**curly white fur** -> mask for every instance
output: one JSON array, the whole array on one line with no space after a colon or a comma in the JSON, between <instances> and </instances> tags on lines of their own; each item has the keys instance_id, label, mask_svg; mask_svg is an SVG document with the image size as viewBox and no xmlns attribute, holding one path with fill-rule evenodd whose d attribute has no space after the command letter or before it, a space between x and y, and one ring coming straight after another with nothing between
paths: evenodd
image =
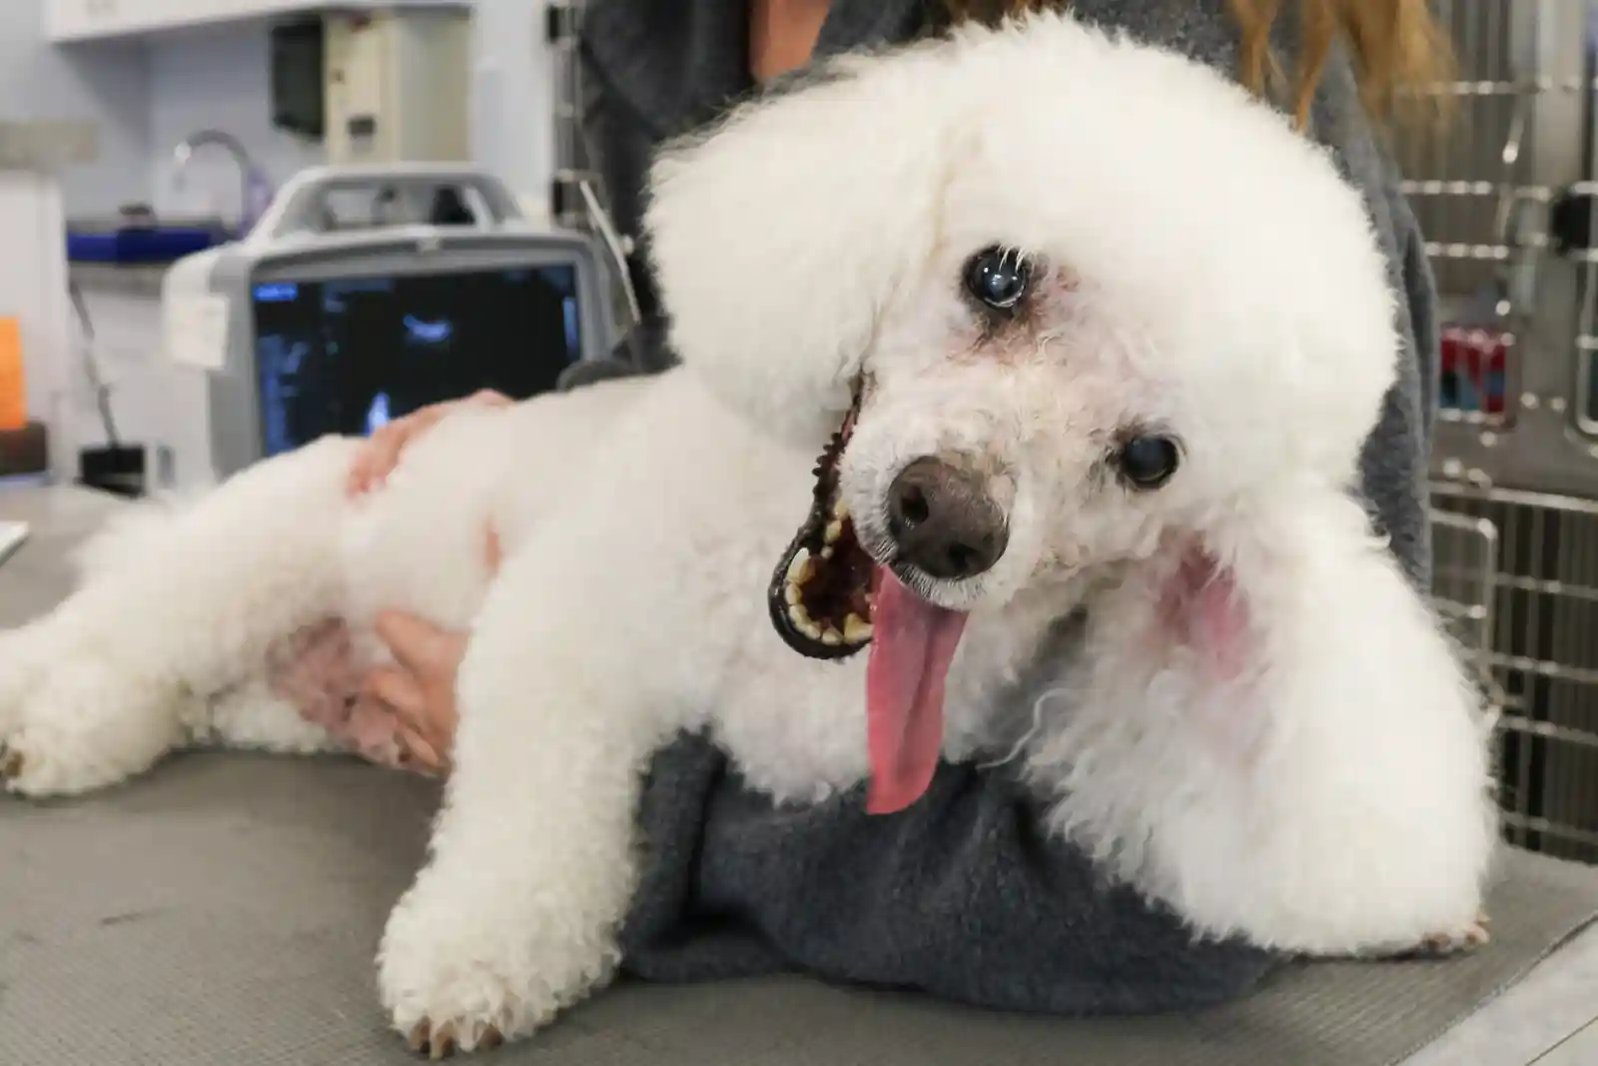
<instances>
[{"instance_id":1,"label":"curly white fur","mask_svg":"<svg viewBox=\"0 0 1598 1066\"><path fill-rule=\"evenodd\" d=\"M709 136L679 146L659 164L649 225L684 369L451 419L413 449L385 492L353 504L342 493L354 442L329 440L251 469L116 552L58 612L0 642L0 735L18 793L76 792L118 781L195 736L300 751L323 741L259 684L268 651L298 629L334 614L363 626L380 605L407 608L474 633L461 676L456 762L426 868L392 914L380 956L382 997L400 1031L448 1026L467 1049L490 1027L525 1035L607 978L633 882L632 818L641 767L674 730L708 727L755 786L791 802L819 799L866 774L862 662L818 663L789 652L766 622L763 589L809 498L811 461L861 379L866 399L842 465L842 489L865 539L880 538L885 486L909 460L929 454L977 457L1008 505L1009 549L989 574L962 582L925 582L923 595L972 613L948 686L947 756L983 752L995 700L1033 659L1051 619L1083 606L1090 621L1024 755L1056 826L1204 931L1312 953L1386 950L1471 926L1494 839L1483 726L1451 649L1348 495L1360 446L1394 377L1393 302L1361 200L1281 118L1195 63L1043 16L1014 29L974 31L879 58L842 60L821 84L741 110ZM1036 298L1023 321L989 329L959 290L965 259L994 242L1018 247L1036 262ZM1158 492L1132 492L1106 465L1114 438L1131 426L1158 426L1182 440L1184 465ZM492 521L508 553L496 580L480 564L482 529Z\"/></svg>"}]
</instances>

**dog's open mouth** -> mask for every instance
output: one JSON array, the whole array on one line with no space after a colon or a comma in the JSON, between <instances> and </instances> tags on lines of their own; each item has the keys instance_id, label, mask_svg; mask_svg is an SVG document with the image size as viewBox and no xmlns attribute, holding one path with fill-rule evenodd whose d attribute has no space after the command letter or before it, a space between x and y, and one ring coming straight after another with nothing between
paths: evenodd
<instances>
[{"instance_id":1,"label":"dog's open mouth","mask_svg":"<svg viewBox=\"0 0 1598 1066\"><path fill-rule=\"evenodd\" d=\"M872 644L867 673L868 743L871 779L866 806L871 813L890 813L911 805L927 790L935 772L941 748L945 682L967 617L964 613L940 607L915 594L859 544L853 519L841 497L839 465L859 415L859 397L819 459L810 513L776 568L768 595L772 621L784 641L801 654L820 659L842 659Z\"/></svg>"},{"instance_id":2,"label":"dog's open mouth","mask_svg":"<svg viewBox=\"0 0 1598 1066\"><path fill-rule=\"evenodd\" d=\"M811 511L776 569L768 597L773 621L779 634L795 651L812 658L836 659L852 655L872 640L875 562L858 541L852 518L841 498L838 465L853 429L859 407L856 403L818 461Z\"/></svg>"}]
</instances>

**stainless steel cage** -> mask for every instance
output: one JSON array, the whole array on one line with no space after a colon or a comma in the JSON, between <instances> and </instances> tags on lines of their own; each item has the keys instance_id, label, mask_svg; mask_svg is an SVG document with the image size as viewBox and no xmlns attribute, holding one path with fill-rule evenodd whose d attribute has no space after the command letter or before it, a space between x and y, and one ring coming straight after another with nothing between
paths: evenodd
<instances>
[{"instance_id":1,"label":"stainless steel cage","mask_svg":"<svg viewBox=\"0 0 1598 1066\"><path fill-rule=\"evenodd\" d=\"M1459 52L1459 79L1432 90L1454 96L1458 111L1450 136L1401 145L1405 187L1421 223L1443 300L1438 437L1432 464L1436 602L1479 662L1484 687L1500 717L1499 768L1506 834L1525 847L1598 862L1598 378L1595 374L1598 255L1591 249L1594 182L1594 3L1589 0L1434 0Z\"/></svg>"}]
</instances>

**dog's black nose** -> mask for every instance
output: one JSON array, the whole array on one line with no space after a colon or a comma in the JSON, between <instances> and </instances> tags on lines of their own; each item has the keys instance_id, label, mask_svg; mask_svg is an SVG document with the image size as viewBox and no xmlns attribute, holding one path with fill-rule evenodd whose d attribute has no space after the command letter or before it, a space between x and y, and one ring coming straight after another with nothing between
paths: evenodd
<instances>
[{"instance_id":1,"label":"dog's black nose","mask_svg":"<svg viewBox=\"0 0 1598 1066\"><path fill-rule=\"evenodd\" d=\"M897 557L934 577L945 579L968 578L988 571L1007 548L1008 530L1004 512L986 490L983 479L939 459L924 456L905 467L893 481L888 494L889 531L897 547Z\"/></svg>"}]
</instances>

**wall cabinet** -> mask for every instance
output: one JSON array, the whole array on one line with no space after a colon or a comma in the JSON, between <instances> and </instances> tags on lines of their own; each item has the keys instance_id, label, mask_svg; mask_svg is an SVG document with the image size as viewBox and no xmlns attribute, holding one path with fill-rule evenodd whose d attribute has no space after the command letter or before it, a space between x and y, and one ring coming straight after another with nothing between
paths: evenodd
<instances>
[{"instance_id":1,"label":"wall cabinet","mask_svg":"<svg viewBox=\"0 0 1598 1066\"><path fill-rule=\"evenodd\" d=\"M404 7L471 7L474 0L46 0L48 33L53 41L63 43L139 36L208 25L335 9L345 11L365 9L382 10Z\"/></svg>"}]
</instances>

